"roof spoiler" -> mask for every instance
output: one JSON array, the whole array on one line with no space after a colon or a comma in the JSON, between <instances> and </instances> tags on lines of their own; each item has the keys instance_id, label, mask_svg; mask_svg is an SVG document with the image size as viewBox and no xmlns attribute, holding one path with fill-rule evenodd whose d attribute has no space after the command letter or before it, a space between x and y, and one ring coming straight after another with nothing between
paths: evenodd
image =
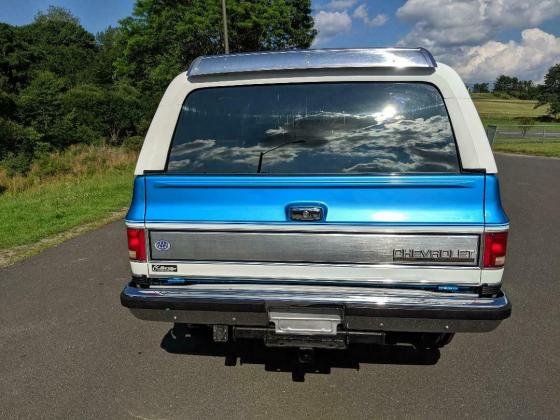
<instances>
[{"instance_id":1,"label":"roof spoiler","mask_svg":"<svg viewBox=\"0 0 560 420\"><path fill-rule=\"evenodd\" d=\"M358 68L401 68L432 69L438 66L431 53L423 48L367 48L365 49L326 49L292 50L268 52L241 53L198 57L191 64L187 73L189 79L206 76L260 72L292 70Z\"/></svg>"}]
</instances>

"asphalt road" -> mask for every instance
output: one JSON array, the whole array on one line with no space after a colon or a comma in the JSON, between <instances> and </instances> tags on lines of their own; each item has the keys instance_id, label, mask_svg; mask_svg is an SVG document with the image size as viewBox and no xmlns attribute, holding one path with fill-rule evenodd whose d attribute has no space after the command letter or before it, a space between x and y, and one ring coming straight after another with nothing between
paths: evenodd
<instances>
[{"instance_id":1,"label":"asphalt road","mask_svg":"<svg viewBox=\"0 0 560 420\"><path fill-rule=\"evenodd\" d=\"M119 305L119 294L129 275L123 225L121 221L68 241L22 263L0 271L0 418L28 417L119 418L283 417L296 418L310 416L328 418L398 417L447 418L461 417L506 418L515 417L560 418L560 160L500 155L498 161L501 173L503 201L512 220L505 288L514 304L513 316L492 333L457 335L452 343L430 359L405 350L362 348L341 352L320 353L316 363L304 370L294 363L293 354L268 350L257 345L228 350L198 338L179 348L170 346L168 332L171 325L138 321Z\"/></svg>"}]
</instances>

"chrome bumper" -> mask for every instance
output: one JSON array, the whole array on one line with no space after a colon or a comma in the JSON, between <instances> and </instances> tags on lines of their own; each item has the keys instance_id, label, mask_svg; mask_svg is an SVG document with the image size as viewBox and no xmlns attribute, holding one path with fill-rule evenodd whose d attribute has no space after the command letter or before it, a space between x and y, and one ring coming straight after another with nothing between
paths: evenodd
<instances>
[{"instance_id":1,"label":"chrome bumper","mask_svg":"<svg viewBox=\"0 0 560 420\"><path fill-rule=\"evenodd\" d=\"M343 315L342 328L351 331L447 332L486 332L495 329L503 319L511 315L511 304L505 295L501 294L494 298L482 298L472 294L443 293L414 290L354 287L247 284L196 284L185 286L152 286L148 288L139 288L128 284L121 293L121 303L138 318L145 320L198 324L215 324L245 326L267 326L269 322L269 309L314 307L337 308Z\"/></svg>"}]
</instances>

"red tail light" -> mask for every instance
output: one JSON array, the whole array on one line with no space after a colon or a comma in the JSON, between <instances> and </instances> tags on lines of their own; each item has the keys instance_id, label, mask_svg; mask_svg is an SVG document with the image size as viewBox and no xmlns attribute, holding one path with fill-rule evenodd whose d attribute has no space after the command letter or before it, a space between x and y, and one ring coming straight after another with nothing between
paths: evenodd
<instances>
[{"instance_id":1,"label":"red tail light","mask_svg":"<svg viewBox=\"0 0 560 420\"><path fill-rule=\"evenodd\" d=\"M145 233L143 229L127 228L128 247L129 251L129 256L131 260L140 261L146 261Z\"/></svg>"},{"instance_id":2,"label":"red tail light","mask_svg":"<svg viewBox=\"0 0 560 420\"><path fill-rule=\"evenodd\" d=\"M506 254L508 232L490 232L485 234L484 239L484 249L483 268L495 268L504 266Z\"/></svg>"}]
</instances>

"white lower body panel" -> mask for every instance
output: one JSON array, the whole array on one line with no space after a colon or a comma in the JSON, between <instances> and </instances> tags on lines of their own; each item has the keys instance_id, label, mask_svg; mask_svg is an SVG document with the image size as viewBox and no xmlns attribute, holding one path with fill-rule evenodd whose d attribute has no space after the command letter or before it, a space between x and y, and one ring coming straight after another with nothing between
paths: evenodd
<instances>
[{"instance_id":1,"label":"white lower body panel","mask_svg":"<svg viewBox=\"0 0 560 420\"><path fill-rule=\"evenodd\" d=\"M405 283L410 284L441 284L474 285L480 284L481 272L480 268L432 267L384 266L328 265L324 264L318 265L303 264L299 265L274 263L227 263L217 262L193 263L157 261L149 264L148 277L171 277L169 276L200 278L212 278L256 280L327 281L342 281L365 282L375 284ZM175 265L178 271L165 273L153 271L153 265Z\"/></svg>"}]
</instances>

